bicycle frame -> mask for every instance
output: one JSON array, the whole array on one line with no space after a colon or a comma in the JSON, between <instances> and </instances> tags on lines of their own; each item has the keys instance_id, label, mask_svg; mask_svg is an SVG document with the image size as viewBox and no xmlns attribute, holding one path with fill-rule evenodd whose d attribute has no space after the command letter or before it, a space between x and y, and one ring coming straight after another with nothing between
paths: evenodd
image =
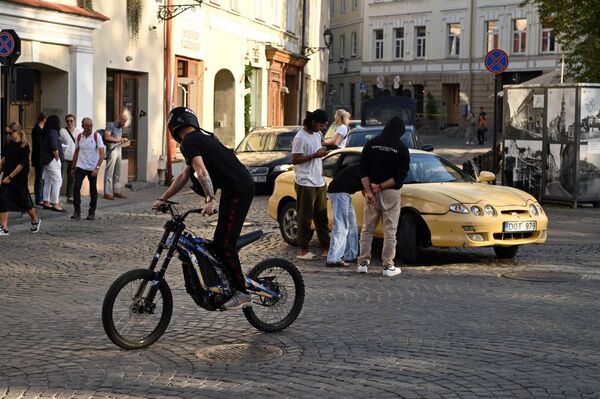
<instances>
[{"instance_id":1,"label":"bicycle frame","mask_svg":"<svg viewBox=\"0 0 600 399\"><path fill-rule=\"evenodd\" d=\"M151 304L158 290L158 286L163 279L173 255L177 252L180 259L184 262L184 266L197 265L202 259L197 259L196 265L192 257L202 257L212 265L221 266L220 260L206 247L212 244L212 241L196 236L191 232L186 230L184 220L191 213L201 213L203 209L195 209L188 211L181 215L175 214L170 204L167 204L172 217L164 226L165 231L159 243L152 260L149 269L155 272L155 278L151 281L151 285L148 295L145 300L147 304ZM219 285L208 286L198 266L193 268L203 292L210 298L215 298L219 295L227 300L231 294L221 279ZM282 295L249 278L245 277L246 288L248 293L271 299L279 299ZM187 290L195 302L209 310L217 310L212 306L208 306L201 301L194 297L194 293ZM146 288L146 283L140 285L135 297L140 298ZM167 252L158 272L155 271L165 248ZM184 277L187 285L189 277L184 272ZM215 307L220 309L220 304ZM190 285L195 285L192 281Z\"/></svg>"}]
</instances>

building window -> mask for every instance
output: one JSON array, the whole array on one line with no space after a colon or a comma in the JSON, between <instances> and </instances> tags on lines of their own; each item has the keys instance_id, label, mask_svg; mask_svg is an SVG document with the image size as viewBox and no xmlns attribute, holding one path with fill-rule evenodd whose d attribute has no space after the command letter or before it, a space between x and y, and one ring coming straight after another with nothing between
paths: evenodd
<instances>
[{"instance_id":1,"label":"building window","mask_svg":"<svg viewBox=\"0 0 600 399\"><path fill-rule=\"evenodd\" d=\"M527 27L527 19L513 19L513 54L524 54L526 51Z\"/></svg>"},{"instance_id":2,"label":"building window","mask_svg":"<svg viewBox=\"0 0 600 399\"><path fill-rule=\"evenodd\" d=\"M374 30L374 59L379 60L383 59L383 30L381 29L376 29L378 30Z\"/></svg>"},{"instance_id":3,"label":"building window","mask_svg":"<svg viewBox=\"0 0 600 399\"><path fill-rule=\"evenodd\" d=\"M424 26L419 26L415 28L416 34L416 58L424 58L426 54L426 27Z\"/></svg>"},{"instance_id":4,"label":"building window","mask_svg":"<svg viewBox=\"0 0 600 399\"><path fill-rule=\"evenodd\" d=\"M358 8L358 4L359 0L352 0L353 2L353 9L356 10Z\"/></svg>"},{"instance_id":5,"label":"building window","mask_svg":"<svg viewBox=\"0 0 600 399\"><path fill-rule=\"evenodd\" d=\"M177 76L180 77L188 77L188 62L184 60L178 60L177 63Z\"/></svg>"},{"instance_id":6,"label":"building window","mask_svg":"<svg viewBox=\"0 0 600 399\"><path fill-rule=\"evenodd\" d=\"M404 57L404 29L402 28L398 28L394 29L394 58L397 59L403 59Z\"/></svg>"},{"instance_id":7,"label":"building window","mask_svg":"<svg viewBox=\"0 0 600 399\"><path fill-rule=\"evenodd\" d=\"M341 13L345 13L346 11L346 0L340 0L341 4L340 9L341 9Z\"/></svg>"},{"instance_id":8,"label":"building window","mask_svg":"<svg viewBox=\"0 0 600 399\"><path fill-rule=\"evenodd\" d=\"M345 102L345 94L344 96L345 88L344 83L340 83L339 86L339 98L340 104L344 104Z\"/></svg>"},{"instance_id":9,"label":"building window","mask_svg":"<svg viewBox=\"0 0 600 399\"><path fill-rule=\"evenodd\" d=\"M499 40L498 21L495 20L485 21L486 27L486 53L492 50L499 48Z\"/></svg>"},{"instance_id":10,"label":"building window","mask_svg":"<svg viewBox=\"0 0 600 399\"><path fill-rule=\"evenodd\" d=\"M555 52L556 48L555 43L555 35L553 27L551 22L544 22L542 26L542 52Z\"/></svg>"},{"instance_id":11,"label":"building window","mask_svg":"<svg viewBox=\"0 0 600 399\"><path fill-rule=\"evenodd\" d=\"M330 15L333 16L334 14L335 4L335 0L330 0Z\"/></svg>"},{"instance_id":12,"label":"building window","mask_svg":"<svg viewBox=\"0 0 600 399\"><path fill-rule=\"evenodd\" d=\"M460 42L461 28L460 24L453 23L447 25L448 37L448 57L456 57L460 55Z\"/></svg>"},{"instance_id":13,"label":"building window","mask_svg":"<svg viewBox=\"0 0 600 399\"><path fill-rule=\"evenodd\" d=\"M287 0L286 24L286 30L287 32L296 33L296 15L297 17L296 8L296 0Z\"/></svg>"},{"instance_id":14,"label":"building window","mask_svg":"<svg viewBox=\"0 0 600 399\"><path fill-rule=\"evenodd\" d=\"M357 55L357 35L354 31L351 35L351 55L352 57L356 57Z\"/></svg>"},{"instance_id":15,"label":"building window","mask_svg":"<svg viewBox=\"0 0 600 399\"><path fill-rule=\"evenodd\" d=\"M339 44L340 42L340 47L339 51L340 53L340 57L345 57L345 35L340 35L340 39Z\"/></svg>"}]
</instances>

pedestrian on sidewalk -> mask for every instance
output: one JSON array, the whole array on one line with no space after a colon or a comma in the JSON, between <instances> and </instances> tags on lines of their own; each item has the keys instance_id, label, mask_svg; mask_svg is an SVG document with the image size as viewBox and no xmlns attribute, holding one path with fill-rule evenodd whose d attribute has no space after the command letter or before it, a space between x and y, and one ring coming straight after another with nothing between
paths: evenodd
<instances>
[{"instance_id":1,"label":"pedestrian on sidewalk","mask_svg":"<svg viewBox=\"0 0 600 399\"><path fill-rule=\"evenodd\" d=\"M13 122L6 129L10 136L10 140L6 145L2 153L2 157L0 160L0 172L2 172L2 177L0 180L0 236L9 235L8 222L8 211L14 211L27 212L31 219L31 224L30 233L38 233L42 220L38 217L32 202L28 187L30 147L26 139L25 134L17 122Z\"/></svg>"},{"instance_id":2,"label":"pedestrian on sidewalk","mask_svg":"<svg viewBox=\"0 0 600 399\"><path fill-rule=\"evenodd\" d=\"M127 142L129 138L123 137L123 127L127 124L128 118L126 114L122 113L118 117L116 122L109 122L104 131L103 139L106 143L106 161L104 181L104 199L111 200L115 198L126 198L121 192L120 178L121 172L122 149L120 144Z\"/></svg>"},{"instance_id":3,"label":"pedestrian on sidewalk","mask_svg":"<svg viewBox=\"0 0 600 399\"><path fill-rule=\"evenodd\" d=\"M488 129L486 114L485 110L484 112L484 107L481 107L479 116L478 121L478 132L477 139L478 137L478 142L481 146L486 140L486 139L485 135Z\"/></svg>"},{"instance_id":4,"label":"pedestrian on sidewalk","mask_svg":"<svg viewBox=\"0 0 600 399\"><path fill-rule=\"evenodd\" d=\"M475 136L475 132L477 128L478 122L477 118L473 112L469 110L469 112L466 119L467 123L466 132L466 144L469 145L474 144Z\"/></svg>"},{"instance_id":5,"label":"pedestrian on sidewalk","mask_svg":"<svg viewBox=\"0 0 600 399\"><path fill-rule=\"evenodd\" d=\"M40 113L32 130L31 134L32 138L31 155L31 163L34 168L35 172L34 188L35 204L38 205L43 206L44 202L43 201L43 167L40 162L40 150L43 133L43 128L47 118L47 116L44 112Z\"/></svg>"},{"instance_id":6,"label":"pedestrian on sidewalk","mask_svg":"<svg viewBox=\"0 0 600 399\"><path fill-rule=\"evenodd\" d=\"M395 276L401 273L400 267L395 267L394 262L396 251L396 234L401 211L401 199L400 190L409 170L410 155L406 146L401 142L400 138L405 131L404 122L398 117L393 117L386 125L380 135L368 141L361 154L360 167L363 187L365 192L364 217L360 240L360 252L357 273L367 273L371 258L371 249L373 234L378 222L382 220L384 232L383 248L381 258L384 269L383 276L390 277Z\"/></svg>"},{"instance_id":7,"label":"pedestrian on sidewalk","mask_svg":"<svg viewBox=\"0 0 600 399\"><path fill-rule=\"evenodd\" d=\"M104 159L105 147L101 135L97 132L93 132L93 122L91 118L85 117L82 121L83 132L78 134L76 141L76 146L73 158L73 164L75 167L70 171L74 176L74 212L70 219L81 220L81 189L84 178L88 178L90 194L90 200L87 220L95 220L95 214L97 206L97 174Z\"/></svg>"},{"instance_id":8,"label":"pedestrian on sidewalk","mask_svg":"<svg viewBox=\"0 0 600 399\"><path fill-rule=\"evenodd\" d=\"M323 174L322 159L327 153L326 149L322 147L322 140L321 131L327 122L327 115L325 111L318 109L312 112L307 112L302 127L294 137L292 145L292 162L295 172L295 190L297 198L297 238L299 250L297 258L305 260L315 260L318 256L308 251L310 238L310 222L314 221L323 256L327 257L330 241L328 228L327 205L327 190Z\"/></svg>"},{"instance_id":9,"label":"pedestrian on sidewalk","mask_svg":"<svg viewBox=\"0 0 600 399\"><path fill-rule=\"evenodd\" d=\"M71 173L73 156L75 149L75 137L78 135L75 127L75 115L69 114L65 116L66 127L60 130L60 138L64 151L64 161L61 166L62 166L61 170L63 178L67 181L66 189L67 203L73 203L73 176Z\"/></svg>"},{"instance_id":10,"label":"pedestrian on sidewalk","mask_svg":"<svg viewBox=\"0 0 600 399\"><path fill-rule=\"evenodd\" d=\"M356 217L352 202L352 195L363 188L362 184L359 164L354 164L346 167L337 173L328 186L327 193L328 198L332 205L333 221L333 225L329 249L326 266L333 267L343 267L348 266L348 262L355 262L358 255L358 230L356 222Z\"/></svg>"},{"instance_id":11,"label":"pedestrian on sidewalk","mask_svg":"<svg viewBox=\"0 0 600 399\"><path fill-rule=\"evenodd\" d=\"M60 129L60 118L56 115L50 115L47 119L42 132L42 138L40 150L40 163L43 167L43 208L59 212L65 212L60 202L60 192L62 184L61 161L64 157L59 133Z\"/></svg>"}]
</instances>

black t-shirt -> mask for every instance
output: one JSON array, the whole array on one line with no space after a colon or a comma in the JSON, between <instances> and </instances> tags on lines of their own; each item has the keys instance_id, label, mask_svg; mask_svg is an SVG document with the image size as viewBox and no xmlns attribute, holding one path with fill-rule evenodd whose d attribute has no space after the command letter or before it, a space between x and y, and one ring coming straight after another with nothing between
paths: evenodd
<instances>
[{"instance_id":1,"label":"black t-shirt","mask_svg":"<svg viewBox=\"0 0 600 399\"><path fill-rule=\"evenodd\" d=\"M12 179L10 184L16 186L27 187L28 181L30 148L28 145L21 149L21 143L10 141L5 147L1 154L5 158L5 162L3 172L3 176L5 177L13 173L18 165L23 165L23 169Z\"/></svg>"},{"instance_id":2,"label":"black t-shirt","mask_svg":"<svg viewBox=\"0 0 600 399\"><path fill-rule=\"evenodd\" d=\"M353 194L363 189L360 173L360 167L357 163L356 165L350 165L338 172L328 185L327 193L344 193Z\"/></svg>"},{"instance_id":3,"label":"black t-shirt","mask_svg":"<svg viewBox=\"0 0 600 399\"><path fill-rule=\"evenodd\" d=\"M195 131L185 136L181 144L181 151L185 158L188 165L191 165L192 159L197 156L201 156L204 164L211 178L215 190L220 189L223 191L247 192L249 187L254 185L251 175L245 166L241 163L233 152L222 144L214 135L200 131Z\"/></svg>"}]
</instances>

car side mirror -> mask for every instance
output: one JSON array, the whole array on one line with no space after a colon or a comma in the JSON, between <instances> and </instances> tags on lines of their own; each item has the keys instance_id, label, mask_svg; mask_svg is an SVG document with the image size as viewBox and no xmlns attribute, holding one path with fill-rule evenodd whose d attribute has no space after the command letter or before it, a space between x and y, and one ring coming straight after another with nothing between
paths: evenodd
<instances>
[{"instance_id":1,"label":"car side mirror","mask_svg":"<svg viewBox=\"0 0 600 399\"><path fill-rule=\"evenodd\" d=\"M493 173L488 171L481 171L477 179L478 182L491 182L495 181L496 177L497 176Z\"/></svg>"},{"instance_id":2,"label":"car side mirror","mask_svg":"<svg viewBox=\"0 0 600 399\"><path fill-rule=\"evenodd\" d=\"M421 146L421 150L429 152L432 152L434 150L434 146L430 144L425 144Z\"/></svg>"}]
</instances>

